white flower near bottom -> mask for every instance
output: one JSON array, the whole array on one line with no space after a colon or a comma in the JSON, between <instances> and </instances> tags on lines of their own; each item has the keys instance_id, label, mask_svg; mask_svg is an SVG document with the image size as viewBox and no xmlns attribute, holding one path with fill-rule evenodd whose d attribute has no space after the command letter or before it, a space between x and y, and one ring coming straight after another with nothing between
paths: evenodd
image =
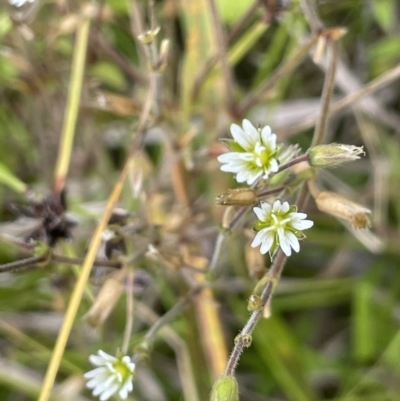
<instances>
[{"instance_id":1,"label":"white flower near bottom","mask_svg":"<svg viewBox=\"0 0 400 401\"><path fill-rule=\"evenodd\" d=\"M292 251L299 252L300 246L298 241L304 237L302 231L313 226L312 220L306 220L307 215L304 213L297 213L297 206L291 206L286 202L281 203L281 200L276 200L273 205L263 202L260 207L252 208L259 219L254 227L257 233L251 245L253 247L261 246L259 251L263 254L269 252L273 256L280 247L286 256L290 256Z\"/></svg>"},{"instance_id":2,"label":"white flower near bottom","mask_svg":"<svg viewBox=\"0 0 400 401\"><path fill-rule=\"evenodd\" d=\"M112 396L116 394L120 399L125 400L130 392L133 390L133 376L135 368L135 363L132 362L129 356L114 357L100 350L99 350L97 355L91 355L89 358L90 361L96 368L84 374L84 378L88 379L87 387L93 390L92 392L93 396L99 397L100 401L106 401Z\"/></svg>"}]
</instances>

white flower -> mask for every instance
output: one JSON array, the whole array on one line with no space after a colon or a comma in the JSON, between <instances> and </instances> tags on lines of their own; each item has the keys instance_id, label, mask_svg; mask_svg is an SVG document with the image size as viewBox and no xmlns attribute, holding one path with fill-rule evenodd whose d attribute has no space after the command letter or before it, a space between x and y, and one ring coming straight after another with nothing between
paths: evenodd
<instances>
[{"instance_id":1,"label":"white flower","mask_svg":"<svg viewBox=\"0 0 400 401\"><path fill-rule=\"evenodd\" d=\"M97 355L91 355L89 358L90 361L96 368L84 374L84 378L88 379L87 387L94 390L92 392L93 396L99 396L100 401L107 401L113 394L118 394L119 398L123 400L127 398L129 392L133 391L133 385L132 381L135 368L135 363L132 362L129 356L114 357L100 350L99 350Z\"/></svg>"},{"instance_id":2,"label":"white flower","mask_svg":"<svg viewBox=\"0 0 400 401\"><path fill-rule=\"evenodd\" d=\"M305 213L298 213L296 206L289 206L288 202L282 202L276 199L273 205L263 202L260 207L256 207L253 209L259 220L256 223L254 228L258 231L251 245L252 247L256 247L261 244L260 252L263 254L269 252L274 255L279 246L287 256L291 256L291 248L298 253L300 248L298 239L303 237L302 231L313 226L312 220L305 220L307 216Z\"/></svg>"},{"instance_id":3,"label":"white flower","mask_svg":"<svg viewBox=\"0 0 400 401\"><path fill-rule=\"evenodd\" d=\"M218 161L222 164L221 169L222 171L235 173L237 182L241 183L246 182L250 186L260 178L267 179L271 173L277 172L279 168L279 157L282 147L276 145L276 135L272 132L270 127L266 126L261 129L255 128L249 120L244 119L242 123L243 129L239 126L235 124L231 124L231 133L234 140L228 140L228 145L232 151L223 154L218 157Z\"/></svg>"},{"instance_id":4,"label":"white flower","mask_svg":"<svg viewBox=\"0 0 400 401\"><path fill-rule=\"evenodd\" d=\"M36 0L9 0L9 4L19 8L20 7L24 6L27 3L32 3Z\"/></svg>"}]
</instances>

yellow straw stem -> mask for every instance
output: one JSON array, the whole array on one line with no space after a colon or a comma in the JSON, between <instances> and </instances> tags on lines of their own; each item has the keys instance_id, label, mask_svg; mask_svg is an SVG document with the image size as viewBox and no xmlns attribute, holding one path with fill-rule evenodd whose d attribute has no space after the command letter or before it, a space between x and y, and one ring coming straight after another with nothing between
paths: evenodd
<instances>
[{"instance_id":1,"label":"yellow straw stem","mask_svg":"<svg viewBox=\"0 0 400 401\"><path fill-rule=\"evenodd\" d=\"M71 76L68 92L67 104L64 117L60 144L58 158L55 171L54 182L54 191L58 195L64 188L69 166L71 155L76 124L79 108L81 93L85 64L90 24L90 13L84 12L77 30L77 35L73 57Z\"/></svg>"},{"instance_id":2,"label":"yellow straw stem","mask_svg":"<svg viewBox=\"0 0 400 401\"><path fill-rule=\"evenodd\" d=\"M128 163L126 163L107 202L106 208L101 220L98 225L93 236L85 259L83 263L82 270L73 292L66 312L65 317L54 348L50 363L48 367L38 401L48 401L65 348L69 336L74 322L86 283L89 277L92 266L102 239L102 233L106 227L112 212L115 203L118 199L121 193L124 181L126 177L128 169Z\"/></svg>"}]
</instances>

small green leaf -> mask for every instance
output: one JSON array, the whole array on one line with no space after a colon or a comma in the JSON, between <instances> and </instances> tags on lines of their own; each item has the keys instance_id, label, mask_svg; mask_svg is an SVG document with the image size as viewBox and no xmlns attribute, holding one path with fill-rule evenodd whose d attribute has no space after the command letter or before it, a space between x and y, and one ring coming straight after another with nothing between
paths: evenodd
<instances>
[{"instance_id":1,"label":"small green leaf","mask_svg":"<svg viewBox=\"0 0 400 401\"><path fill-rule=\"evenodd\" d=\"M27 189L27 185L24 183L17 177L5 166L0 162L0 184L3 184L7 186L13 190L19 193L24 193Z\"/></svg>"}]
</instances>

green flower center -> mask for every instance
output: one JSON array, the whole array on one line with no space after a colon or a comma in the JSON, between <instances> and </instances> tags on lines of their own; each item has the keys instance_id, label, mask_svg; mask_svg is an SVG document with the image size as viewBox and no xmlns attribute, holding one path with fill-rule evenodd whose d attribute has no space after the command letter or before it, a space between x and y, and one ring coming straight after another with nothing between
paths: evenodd
<instances>
[{"instance_id":1,"label":"green flower center","mask_svg":"<svg viewBox=\"0 0 400 401\"><path fill-rule=\"evenodd\" d=\"M113 365L116 370L122 377L122 383L124 383L129 377L132 374L129 369L127 365L123 361L119 360L119 361L114 363L114 365Z\"/></svg>"}]
</instances>

